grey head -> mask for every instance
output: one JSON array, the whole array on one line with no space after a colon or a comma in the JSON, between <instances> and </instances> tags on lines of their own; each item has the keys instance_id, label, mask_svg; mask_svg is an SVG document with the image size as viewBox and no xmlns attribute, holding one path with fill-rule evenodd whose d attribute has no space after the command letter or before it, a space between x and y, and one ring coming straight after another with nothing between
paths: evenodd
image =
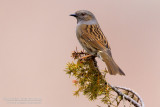
<instances>
[{"instance_id":1,"label":"grey head","mask_svg":"<svg viewBox=\"0 0 160 107\"><path fill-rule=\"evenodd\" d=\"M70 16L72 16L76 18L77 19L77 23L80 24L98 24L96 19L94 15L94 14L89 11L85 10L78 10L80 11L76 11L75 14L71 14Z\"/></svg>"}]
</instances>

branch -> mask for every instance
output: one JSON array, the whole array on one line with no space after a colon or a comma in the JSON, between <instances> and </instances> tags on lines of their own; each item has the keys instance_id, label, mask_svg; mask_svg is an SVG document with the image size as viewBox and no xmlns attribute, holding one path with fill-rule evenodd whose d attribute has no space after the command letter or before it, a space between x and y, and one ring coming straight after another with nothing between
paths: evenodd
<instances>
[{"instance_id":1,"label":"branch","mask_svg":"<svg viewBox=\"0 0 160 107\"><path fill-rule=\"evenodd\" d=\"M101 101L106 104L109 106L107 107L114 106L118 107L119 105L122 101L124 102L123 104L125 107L125 101L126 101L135 106L136 107L144 107L144 103L142 99L138 94L131 90L132 89L117 86L113 86L106 81L106 73L108 73L107 70L104 70L104 72L100 72L99 68L98 67L97 62L94 55L86 58L83 57L89 54L82 51L78 52L77 49L72 54L72 56L76 62L77 63L72 62L67 64L66 73L75 77L77 79L72 81L78 88L77 92L76 90L74 94L75 95L79 95L80 92L83 92L84 95L88 97L91 101L95 100L100 97Z\"/></svg>"},{"instance_id":2,"label":"branch","mask_svg":"<svg viewBox=\"0 0 160 107\"><path fill-rule=\"evenodd\" d=\"M115 88L125 90L132 93L138 97L138 101L139 99L141 103L141 106L138 106L139 105L135 100L131 99L126 99L129 101L134 103L134 105L136 105L139 107L144 107L144 103L142 99L137 93L132 90L128 88L123 87L115 86Z\"/></svg>"},{"instance_id":3,"label":"branch","mask_svg":"<svg viewBox=\"0 0 160 107\"><path fill-rule=\"evenodd\" d=\"M130 102L136 107L144 107L144 103L140 96L139 96L134 92L131 90L127 88L116 86L114 87L108 83L108 84L118 95L123 97ZM117 89L122 89L130 92L137 96L138 96L139 100L140 98L141 105L138 103L133 99L125 94L124 94L120 91Z\"/></svg>"}]
</instances>

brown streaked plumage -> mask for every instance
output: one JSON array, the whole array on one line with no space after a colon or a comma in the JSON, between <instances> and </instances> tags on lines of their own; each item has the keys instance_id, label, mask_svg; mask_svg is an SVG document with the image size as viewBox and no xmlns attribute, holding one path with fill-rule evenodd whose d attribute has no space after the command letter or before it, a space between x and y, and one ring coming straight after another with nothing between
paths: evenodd
<instances>
[{"instance_id":1,"label":"brown streaked plumage","mask_svg":"<svg viewBox=\"0 0 160 107\"><path fill-rule=\"evenodd\" d=\"M78 11L74 14L70 15L76 17L77 21L77 23L76 34L79 41L82 46L88 53L92 55L97 56L103 60L107 66L108 70L111 75L117 75L115 74L125 75L124 73L118 66L114 61L112 57L111 50L111 49L106 38L103 33L95 17L91 12L85 10L82 10Z\"/></svg>"}]
</instances>

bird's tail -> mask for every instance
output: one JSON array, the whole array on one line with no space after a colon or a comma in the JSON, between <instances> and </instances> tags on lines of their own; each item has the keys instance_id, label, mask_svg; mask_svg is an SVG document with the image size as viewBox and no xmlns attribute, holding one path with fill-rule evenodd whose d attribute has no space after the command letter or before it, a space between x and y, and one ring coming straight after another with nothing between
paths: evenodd
<instances>
[{"instance_id":1,"label":"bird's tail","mask_svg":"<svg viewBox=\"0 0 160 107\"><path fill-rule=\"evenodd\" d=\"M108 52L104 51L100 51L99 50L98 55L105 63L108 69L109 74L114 75L118 74L121 75L125 75L125 74L114 61L111 55L111 53L109 54Z\"/></svg>"}]
</instances>

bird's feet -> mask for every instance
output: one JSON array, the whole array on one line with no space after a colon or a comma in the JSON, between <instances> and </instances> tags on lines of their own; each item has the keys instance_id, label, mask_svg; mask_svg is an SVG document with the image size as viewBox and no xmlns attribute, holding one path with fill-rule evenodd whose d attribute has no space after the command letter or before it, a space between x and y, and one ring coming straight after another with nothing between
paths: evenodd
<instances>
[{"instance_id":1,"label":"bird's feet","mask_svg":"<svg viewBox=\"0 0 160 107\"><path fill-rule=\"evenodd\" d=\"M93 55L86 55L82 57L81 56L80 60L85 59L91 57L93 57Z\"/></svg>"}]
</instances>

